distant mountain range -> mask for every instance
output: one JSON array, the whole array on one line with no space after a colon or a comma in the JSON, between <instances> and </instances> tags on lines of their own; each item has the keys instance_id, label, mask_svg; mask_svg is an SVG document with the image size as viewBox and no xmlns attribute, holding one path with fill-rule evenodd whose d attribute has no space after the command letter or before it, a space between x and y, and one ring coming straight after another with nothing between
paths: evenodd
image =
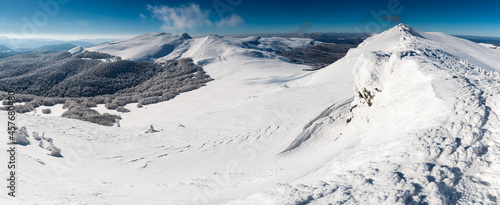
<instances>
[{"instance_id":1,"label":"distant mountain range","mask_svg":"<svg viewBox=\"0 0 500 205\"><path fill-rule=\"evenodd\" d=\"M117 39L99 39L91 40L93 39L81 40L69 41L49 39L37 38L27 39L19 38L15 38L1 37L0 35L0 44L9 48L14 51L19 52L27 52L38 49L53 48L57 48L54 50L60 50L69 46L68 44L74 45L73 47L77 46L88 47L94 46L101 43L111 41Z\"/></svg>"},{"instance_id":2,"label":"distant mountain range","mask_svg":"<svg viewBox=\"0 0 500 205\"><path fill-rule=\"evenodd\" d=\"M309 45L314 45L320 42L307 38L262 37L256 36L252 36L244 38L239 38L216 35L211 35L203 37L193 38L187 34L152 33L148 33L129 39L121 41L106 43L85 49L91 51L106 53L128 59L140 61L161 62L170 59L185 57L193 58L198 64L203 64L210 61L219 60L239 56L276 59L277 58L286 59L275 53L296 48L303 48Z\"/></svg>"},{"instance_id":3,"label":"distant mountain range","mask_svg":"<svg viewBox=\"0 0 500 205\"><path fill-rule=\"evenodd\" d=\"M73 48L78 47L74 45L69 43L65 43L63 44L58 44L42 46L35 49L33 50L50 50L65 51L69 50Z\"/></svg>"},{"instance_id":4,"label":"distant mountain range","mask_svg":"<svg viewBox=\"0 0 500 205\"><path fill-rule=\"evenodd\" d=\"M12 52L13 51L9 48L5 46L1 45L0 46L0 53Z\"/></svg>"},{"instance_id":5,"label":"distant mountain range","mask_svg":"<svg viewBox=\"0 0 500 205\"><path fill-rule=\"evenodd\" d=\"M500 37L492 37L476 36L458 35L456 35L457 37L462 38L473 41L473 42L480 43L484 43L491 44L496 46L500 46Z\"/></svg>"}]
</instances>

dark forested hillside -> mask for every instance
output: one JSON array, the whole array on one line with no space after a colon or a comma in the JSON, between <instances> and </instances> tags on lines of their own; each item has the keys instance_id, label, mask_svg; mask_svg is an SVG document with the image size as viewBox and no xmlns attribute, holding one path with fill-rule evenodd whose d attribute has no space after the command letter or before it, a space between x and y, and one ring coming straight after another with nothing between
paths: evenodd
<instances>
[{"instance_id":1,"label":"dark forested hillside","mask_svg":"<svg viewBox=\"0 0 500 205\"><path fill-rule=\"evenodd\" d=\"M18 102L27 102L23 105L17 107L18 112L28 112L41 105L51 105L61 103L72 103L72 109L62 116L94 122L98 119L114 120L113 117L100 117L84 107L95 106L95 104L106 104L106 108L124 112L129 111L122 107L129 103L138 103L138 106L169 100L180 93L193 90L202 86L211 79L201 68L193 63L191 59L170 60L162 63L141 62L126 60L103 53L91 52L86 52L72 55L68 52L51 53L35 52L12 56L0 59L0 100L6 95L1 92L14 91L19 97ZM109 125L110 121L98 121L99 124ZM87 119L83 116L93 117Z\"/></svg>"},{"instance_id":2,"label":"dark forested hillside","mask_svg":"<svg viewBox=\"0 0 500 205\"><path fill-rule=\"evenodd\" d=\"M316 45L309 45L304 48L296 48L289 50L284 51L277 54L289 59L293 62L299 64L304 64L313 67L313 69L319 69L329 65L335 62L343 57L347 54L348 50L357 46L358 45L352 44L345 44L325 43L321 43Z\"/></svg>"},{"instance_id":3,"label":"dark forested hillside","mask_svg":"<svg viewBox=\"0 0 500 205\"><path fill-rule=\"evenodd\" d=\"M177 88L187 86L183 84L193 83L198 84L189 86L199 87L205 83L209 78L201 68L192 63L190 59L173 60L163 64L125 60L106 54L92 52L88 52L72 55L66 52L48 54L38 53L31 53L18 55L6 58L0 60L0 91L13 90L20 94L27 94L48 97L91 97L103 95L112 95L118 92L122 93L146 92L152 90L156 91L164 89ZM196 73L196 80L187 81L184 79L194 78ZM154 79L162 79L160 81Z\"/></svg>"}]
</instances>

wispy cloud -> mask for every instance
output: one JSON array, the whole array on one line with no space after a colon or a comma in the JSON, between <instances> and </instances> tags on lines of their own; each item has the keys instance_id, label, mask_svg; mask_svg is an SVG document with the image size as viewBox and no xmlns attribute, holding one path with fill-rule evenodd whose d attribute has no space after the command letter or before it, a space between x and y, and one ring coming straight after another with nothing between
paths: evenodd
<instances>
[{"instance_id":1,"label":"wispy cloud","mask_svg":"<svg viewBox=\"0 0 500 205\"><path fill-rule=\"evenodd\" d=\"M393 14L389 15L383 16L378 19L382 20L389 21L393 23L397 23L401 21L401 17L398 15L391 15Z\"/></svg>"},{"instance_id":2,"label":"wispy cloud","mask_svg":"<svg viewBox=\"0 0 500 205\"><path fill-rule=\"evenodd\" d=\"M163 22L162 30L167 31L184 31L188 29L194 29L200 27L211 27L215 25L220 28L230 26L234 27L241 23L245 22L239 15L233 14L232 15L222 19L219 21L214 21L210 20L211 11L207 9L201 8L199 4L191 3L190 4L173 7L164 5L154 6L148 4L147 9L151 12L151 16L153 19L157 19ZM140 18L146 19L146 16L143 14L139 14Z\"/></svg>"},{"instance_id":3,"label":"wispy cloud","mask_svg":"<svg viewBox=\"0 0 500 205\"><path fill-rule=\"evenodd\" d=\"M233 27L238 25L239 24L244 22L242 18L238 15L234 14L232 16L228 17L225 18L216 23L217 26L220 27L230 26Z\"/></svg>"},{"instance_id":4,"label":"wispy cloud","mask_svg":"<svg viewBox=\"0 0 500 205\"><path fill-rule=\"evenodd\" d=\"M139 17L144 20L148 18L143 14L141 14L143 13L139 14Z\"/></svg>"},{"instance_id":5,"label":"wispy cloud","mask_svg":"<svg viewBox=\"0 0 500 205\"><path fill-rule=\"evenodd\" d=\"M306 30L308 30L311 26L310 22L309 21L305 21L307 22L304 22L302 26L297 30L297 33L302 34L304 34Z\"/></svg>"},{"instance_id":6,"label":"wispy cloud","mask_svg":"<svg viewBox=\"0 0 500 205\"><path fill-rule=\"evenodd\" d=\"M200 8L199 4L191 4L179 6L180 7L159 6L155 6L147 5L148 10L154 15L151 17L161 20L163 23L162 29L166 31L174 30L178 30L193 29L197 27L204 26L212 26L213 24L209 19L210 11L205 9Z\"/></svg>"}]
</instances>

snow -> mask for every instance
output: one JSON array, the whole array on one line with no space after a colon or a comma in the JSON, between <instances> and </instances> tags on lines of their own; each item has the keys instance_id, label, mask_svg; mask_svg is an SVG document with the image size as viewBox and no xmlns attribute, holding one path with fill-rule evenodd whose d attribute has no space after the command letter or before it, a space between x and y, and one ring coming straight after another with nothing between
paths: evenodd
<instances>
[{"instance_id":1,"label":"snow","mask_svg":"<svg viewBox=\"0 0 500 205\"><path fill-rule=\"evenodd\" d=\"M131 112L122 114L121 127L106 127L86 122L49 115L19 114L16 122L33 132L44 133L53 138L64 157L52 157L34 144L20 147L19 157L22 164L17 202L27 204L31 202L57 204L326 204L398 204L417 203L440 204L497 204L500 197L500 143L497 139L500 133L500 78L499 51L440 33L423 33L403 24L369 38L357 48L351 49L344 58L317 72L302 72L305 67L272 57L270 52L242 46L241 42L256 41L257 37L242 39L214 36L186 40L174 49L176 53L156 60L178 57L193 57L215 79L202 88L182 94L169 101L138 108L133 105L126 105ZM103 50L138 59L151 54L129 53L141 45L124 41ZM245 55L250 51L261 51L265 57ZM157 132L145 132L151 124ZM151 33L135 39L154 37ZM7 114L1 111L0 118L5 119ZM1 123L0 128L5 130L6 123ZM62 112L54 107L53 114ZM6 196L0 196L0 200L7 200Z\"/></svg>"},{"instance_id":2,"label":"snow","mask_svg":"<svg viewBox=\"0 0 500 205\"><path fill-rule=\"evenodd\" d=\"M69 53L74 54L80 53L84 51L84 48L80 46L78 46L69 50L68 51Z\"/></svg>"},{"instance_id":3,"label":"snow","mask_svg":"<svg viewBox=\"0 0 500 205\"><path fill-rule=\"evenodd\" d=\"M140 60L144 60L148 61L156 58L170 54L174 49L177 46L188 40L192 38L186 34L153 33L149 33L142 35L138 36L131 39L115 42L106 43L86 49L86 50L107 53L113 55L122 57L123 59Z\"/></svg>"},{"instance_id":4,"label":"snow","mask_svg":"<svg viewBox=\"0 0 500 205\"><path fill-rule=\"evenodd\" d=\"M498 46L491 44L483 43L479 43L479 45L492 49L500 50L500 46Z\"/></svg>"},{"instance_id":5,"label":"snow","mask_svg":"<svg viewBox=\"0 0 500 205\"><path fill-rule=\"evenodd\" d=\"M198 38L192 38L187 34L149 33L126 40L122 41L103 44L85 49L88 51L94 51L106 53L127 59L145 61L151 61L162 62L169 59L184 57L188 57L192 58L197 62L205 63L210 61L221 60L225 60L234 56L238 57L245 56L264 58L279 58L286 61L286 59L277 56L269 51L281 51L299 47L303 47L315 44L319 42L306 38L257 37L239 38L226 37L214 35Z\"/></svg>"}]
</instances>

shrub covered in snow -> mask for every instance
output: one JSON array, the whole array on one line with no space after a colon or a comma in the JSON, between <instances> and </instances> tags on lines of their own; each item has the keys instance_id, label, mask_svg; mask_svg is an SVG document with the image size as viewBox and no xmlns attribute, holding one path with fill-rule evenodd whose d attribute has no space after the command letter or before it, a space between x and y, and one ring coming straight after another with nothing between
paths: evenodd
<instances>
[{"instance_id":1,"label":"shrub covered in snow","mask_svg":"<svg viewBox=\"0 0 500 205\"><path fill-rule=\"evenodd\" d=\"M51 109L49 108L45 108L47 109L42 109L42 113L45 114L51 114Z\"/></svg>"},{"instance_id":2,"label":"shrub covered in snow","mask_svg":"<svg viewBox=\"0 0 500 205\"><path fill-rule=\"evenodd\" d=\"M43 100L42 103L44 106L54 106L56 103L53 98L47 98Z\"/></svg>"},{"instance_id":3,"label":"shrub covered in snow","mask_svg":"<svg viewBox=\"0 0 500 205\"><path fill-rule=\"evenodd\" d=\"M107 103L106 102L105 107L110 110L114 110L118 108L120 106L118 104L114 103Z\"/></svg>"},{"instance_id":4,"label":"shrub covered in snow","mask_svg":"<svg viewBox=\"0 0 500 205\"><path fill-rule=\"evenodd\" d=\"M51 143L46 149L50 151L49 155L57 157L62 157L62 153L60 148L57 147Z\"/></svg>"},{"instance_id":5,"label":"shrub covered in snow","mask_svg":"<svg viewBox=\"0 0 500 205\"><path fill-rule=\"evenodd\" d=\"M62 115L62 117L77 119L94 123L107 126L112 126L116 121L116 119L121 119L121 117L117 115L113 115L106 113L102 114L102 115L97 111L89 108L78 103L74 101L69 101L63 106L69 109L65 112Z\"/></svg>"},{"instance_id":6,"label":"shrub covered in snow","mask_svg":"<svg viewBox=\"0 0 500 205\"><path fill-rule=\"evenodd\" d=\"M121 106L117 108L116 111L124 113L130 112L130 110Z\"/></svg>"},{"instance_id":7,"label":"shrub covered in snow","mask_svg":"<svg viewBox=\"0 0 500 205\"><path fill-rule=\"evenodd\" d=\"M29 137L28 133L26 129L27 128L23 126L23 127L15 131L14 136L15 141L17 144L25 146L30 144L30 142L28 138Z\"/></svg>"},{"instance_id":8,"label":"shrub covered in snow","mask_svg":"<svg viewBox=\"0 0 500 205\"><path fill-rule=\"evenodd\" d=\"M33 138L38 141L41 141L42 140L42 136L41 138L37 132L33 132L32 135L33 133Z\"/></svg>"},{"instance_id":9,"label":"shrub covered in snow","mask_svg":"<svg viewBox=\"0 0 500 205\"><path fill-rule=\"evenodd\" d=\"M89 100L85 100L80 103L82 106L91 107L97 107L97 106L96 102Z\"/></svg>"},{"instance_id":10,"label":"shrub covered in snow","mask_svg":"<svg viewBox=\"0 0 500 205\"><path fill-rule=\"evenodd\" d=\"M158 131L154 129L153 125L151 124L147 129L145 133L151 133L158 132Z\"/></svg>"}]
</instances>

